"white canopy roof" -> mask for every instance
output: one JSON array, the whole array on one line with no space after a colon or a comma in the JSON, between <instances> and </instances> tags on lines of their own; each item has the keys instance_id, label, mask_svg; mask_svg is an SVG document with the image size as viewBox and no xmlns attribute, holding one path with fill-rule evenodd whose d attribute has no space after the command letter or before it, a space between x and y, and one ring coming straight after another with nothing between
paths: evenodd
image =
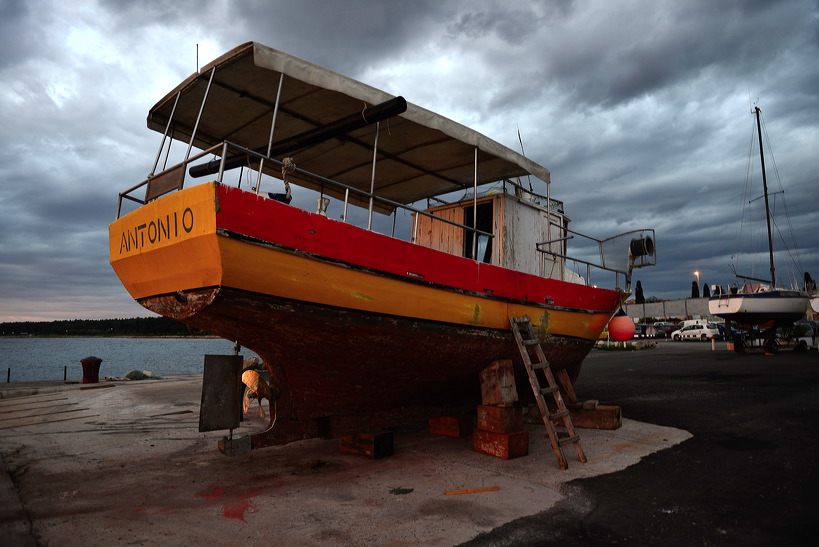
<instances>
[{"instance_id":1,"label":"white canopy roof","mask_svg":"<svg viewBox=\"0 0 819 547\"><path fill-rule=\"evenodd\" d=\"M335 121L391 99L392 95L303 60L254 42L248 42L228 52L189 77L150 109L148 128L164 132L179 95L171 126L174 138L189 142L213 68L213 79L193 145L204 149L227 140L252 149L266 150L270 134L270 128L281 73L284 77L273 141L277 142ZM473 186L475 174L475 149L478 149L477 181L479 185L530 174L549 183L549 171L514 151L456 122L409 103L406 112L381 123L375 181L375 194L403 204ZM372 124L343 135L282 156L292 156L297 167L366 191L370 188L376 125ZM312 180L293 175L287 178L293 182L343 199L343 190L324 187ZM376 204L380 212L390 212L390 207ZM282 175L277 167L273 167L268 173Z\"/></svg>"}]
</instances>

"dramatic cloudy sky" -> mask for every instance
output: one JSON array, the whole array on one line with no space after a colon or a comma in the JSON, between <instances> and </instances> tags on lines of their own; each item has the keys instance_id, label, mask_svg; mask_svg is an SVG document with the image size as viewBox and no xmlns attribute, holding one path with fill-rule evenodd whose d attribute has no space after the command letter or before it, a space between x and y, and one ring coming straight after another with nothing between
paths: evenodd
<instances>
[{"instance_id":1,"label":"dramatic cloudy sky","mask_svg":"<svg viewBox=\"0 0 819 547\"><path fill-rule=\"evenodd\" d=\"M642 226L657 229L658 266L636 272L648 297L677 298L689 295L695 269L708 284L728 281L748 157L752 104L761 106L785 194L775 196L780 212L784 196L798 240L799 278L805 270L819 278L819 3L810 0L756 1L567 0L255 1L144 0L118 1L0 0L0 321L149 316L129 298L108 264L107 225L114 219L117 193L146 178L161 136L145 128L147 109L196 68L196 45L201 65L240 43L255 40L361 80L450 117L518 150L518 129L528 156L552 170L552 195L564 201L575 229L601 238ZM788 226L784 217L777 225L784 234ZM785 277L788 257L777 271Z\"/></svg>"}]
</instances>

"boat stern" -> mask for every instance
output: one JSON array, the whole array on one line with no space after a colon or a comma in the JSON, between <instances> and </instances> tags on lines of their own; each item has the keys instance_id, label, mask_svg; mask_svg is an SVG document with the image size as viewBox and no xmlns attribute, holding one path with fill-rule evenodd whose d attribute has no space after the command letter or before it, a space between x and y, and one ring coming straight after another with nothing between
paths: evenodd
<instances>
[{"instance_id":1,"label":"boat stern","mask_svg":"<svg viewBox=\"0 0 819 547\"><path fill-rule=\"evenodd\" d=\"M216 237L217 182L192 187L151 202L109 224L109 254L110 264L128 292L136 300L159 295L182 295L188 290L219 286L222 276L222 266Z\"/></svg>"}]
</instances>

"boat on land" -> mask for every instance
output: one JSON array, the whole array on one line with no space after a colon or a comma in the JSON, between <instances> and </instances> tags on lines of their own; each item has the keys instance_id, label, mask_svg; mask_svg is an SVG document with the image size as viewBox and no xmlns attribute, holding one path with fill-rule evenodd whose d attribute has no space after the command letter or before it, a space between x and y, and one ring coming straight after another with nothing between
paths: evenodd
<instances>
[{"instance_id":1,"label":"boat on land","mask_svg":"<svg viewBox=\"0 0 819 547\"><path fill-rule=\"evenodd\" d=\"M654 231L636 230L601 240L572 231L562 203L550 197L550 171L526 157L458 123L352 79L252 41L231 50L185 80L150 109L147 125L164 136L147 179L120 193L116 220L110 226L110 263L131 296L145 308L245 346L263 358L274 394L268 429L251 436L254 448L316 436L333 437L471 408L480 402L479 371L499 359L513 359L517 372L526 375L510 327L510 316L529 315L551 364L577 380L583 360L614 313L629 294L633 268L655 264ZM592 259L568 256L568 240L575 238L593 249ZM184 157L167 169L172 142L180 142ZM316 199L315 213L305 205L307 188ZM394 234L400 220L407 223L404 239ZM532 191L532 179L545 186L546 195ZM611 289L596 286L609 277Z\"/></svg>"},{"instance_id":2,"label":"boat on land","mask_svg":"<svg viewBox=\"0 0 819 547\"><path fill-rule=\"evenodd\" d=\"M760 326L766 330L765 343L766 350L775 352L776 340L776 327L787 326L804 317L809 304L809 294L798 288L785 288L777 284L772 233L772 219L762 137L761 109L754 107L755 130L759 147L765 214L767 230L769 278L763 279L737 274L742 283L734 283L726 287L715 286L714 294L709 298L709 313L746 326ZM740 344L737 349L742 349Z\"/></svg>"}]
</instances>

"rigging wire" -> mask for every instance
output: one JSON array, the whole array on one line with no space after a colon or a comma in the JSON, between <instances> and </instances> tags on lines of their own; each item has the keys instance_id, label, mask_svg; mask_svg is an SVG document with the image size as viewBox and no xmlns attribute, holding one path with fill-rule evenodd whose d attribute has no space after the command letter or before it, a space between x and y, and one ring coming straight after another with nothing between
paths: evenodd
<instances>
[{"instance_id":1,"label":"rigging wire","mask_svg":"<svg viewBox=\"0 0 819 547\"><path fill-rule=\"evenodd\" d=\"M794 268L800 273L803 271L800 257L798 253L798 247L796 240L795 233L785 197L785 193L781 181L777 164L773 152L770 139L768 136L767 129L764 118L762 118L762 127L765 139L769 146L767 146L774 175L782 195L782 206L787 223L787 228L790 239L790 245L780 233L780 237ZM792 282L795 278L798 286L798 275L794 278L792 270L791 272Z\"/></svg>"},{"instance_id":2,"label":"rigging wire","mask_svg":"<svg viewBox=\"0 0 819 547\"><path fill-rule=\"evenodd\" d=\"M739 221L736 228L734 246L736 254L731 257L733 261L731 268L735 275L738 273L740 256L741 245L743 238L744 221L746 213L746 206L749 202L748 198L754 166L753 159L753 154L755 139L755 133L753 125L749 141L744 183L742 195L739 208Z\"/></svg>"},{"instance_id":3,"label":"rigging wire","mask_svg":"<svg viewBox=\"0 0 819 547\"><path fill-rule=\"evenodd\" d=\"M731 268L735 276L740 268L740 257L744 255L749 257L750 269L750 275L755 276L757 261L761 261L763 254L758 249L767 248L767 240L761 232L752 230L751 224L765 225L765 211L757 209L760 215L755 221L751 218L757 213L749 206L760 198L757 196L752 198L754 190L753 185L756 178L761 176L756 174L757 168L754 151L757 138L755 123L752 123L752 128L745 174L745 180L739 214L739 222L736 230L734 247L736 254L731 257L733 262ZM778 238L781 243L780 255L786 254L790 260L785 264L778 264L784 267L791 283L798 286L798 276L793 273L802 271L795 234L785 198L781 180L764 120L761 118L762 131L764 135L766 154L770 167L769 171L773 174L779 187L778 191L768 192L768 196L773 198L770 212L772 224L775 228ZM776 220L777 206L782 209L787 221L787 231L790 236L789 243ZM782 194L781 208L777 199L777 194ZM743 240L746 240L747 247L743 250ZM749 223L746 235L745 221Z\"/></svg>"}]
</instances>

